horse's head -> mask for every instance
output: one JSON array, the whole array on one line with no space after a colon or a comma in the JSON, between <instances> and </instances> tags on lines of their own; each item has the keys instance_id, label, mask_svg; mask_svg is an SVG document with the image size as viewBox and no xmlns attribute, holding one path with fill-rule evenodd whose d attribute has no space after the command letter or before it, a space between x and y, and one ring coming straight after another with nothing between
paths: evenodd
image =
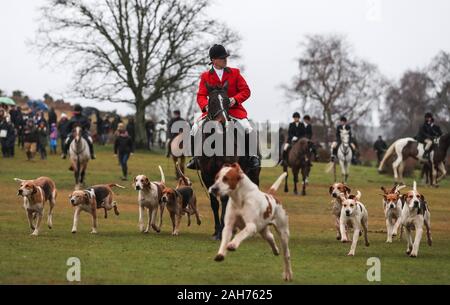
<instances>
[{"instance_id":1,"label":"horse's head","mask_svg":"<svg viewBox=\"0 0 450 305\"><path fill-rule=\"evenodd\" d=\"M208 92L209 97L208 102L208 119L220 122L220 123L224 123L229 120L228 113L229 108L230 104L230 100L227 94L228 86L228 82L225 82L224 87L214 86L210 86L207 82L206 85Z\"/></svg>"},{"instance_id":2,"label":"horse's head","mask_svg":"<svg viewBox=\"0 0 450 305\"><path fill-rule=\"evenodd\" d=\"M82 130L81 126L76 126L73 131L73 136L76 142L78 142L80 139L82 135Z\"/></svg>"}]
</instances>

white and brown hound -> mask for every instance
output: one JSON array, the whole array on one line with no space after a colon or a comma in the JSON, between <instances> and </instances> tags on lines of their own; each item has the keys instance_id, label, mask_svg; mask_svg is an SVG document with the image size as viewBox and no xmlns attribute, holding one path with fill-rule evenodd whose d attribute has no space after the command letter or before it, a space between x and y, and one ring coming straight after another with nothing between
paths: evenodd
<instances>
[{"instance_id":1,"label":"white and brown hound","mask_svg":"<svg viewBox=\"0 0 450 305\"><path fill-rule=\"evenodd\" d=\"M419 247L423 232L423 225L425 225L427 232L427 237L428 245L432 246L430 211L427 203L423 194L420 194L417 190L416 182L414 180L413 190L403 195L403 206L401 218L401 223L405 228L405 234L407 242L407 247L406 254L413 258L418 256ZM412 237L412 230L416 231L414 241Z\"/></svg>"},{"instance_id":2,"label":"white and brown hound","mask_svg":"<svg viewBox=\"0 0 450 305\"><path fill-rule=\"evenodd\" d=\"M165 178L164 173L160 165L159 168L161 175L161 182L152 182L144 175L139 175L134 178L133 184L136 191L138 191L139 219L139 227L140 231L144 233L149 233L150 227L159 234L162 224L162 220L163 216L164 206L161 202L162 192L165 186ZM145 208L148 212L148 223L145 228L144 222L144 218ZM158 208L160 209L160 219L159 226L156 226L156 220Z\"/></svg>"},{"instance_id":3,"label":"white and brown hound","mask_svg":"<svg viewBox=\"0 0 450 305\"><path fill-rule=\"evenodd\" d=\"M277 232L280 236L284 259L284 266L283 279L287 281L291 281L293 277L290 258L289 241L289 230L288 217L279 200L274 197L276 190L288 173L283 173L271 187L267 193L260 191L257 185L252 182L245 174L237 162L229 166L224 166L216 176L214 184L210 187L209 192L214 195L229 196L229 200L226 209L221 245L215 259L217 261L223 261L227 251L235 251L244 240L259 232L264 239L268 242L272 249L274 255L279 255L279 250L269 227L271 225L275 226ZM233 231L240 228L240 231L232 239Z\"/></svg>"},{"instance_id":4,"label":"white and brown hound","mask_svg":"<svg viewBox=\"0 0 450 305\"><path fill-rule=\"evenodd\" d=\"M39 234L39 230L44 211L44 205L47 200L50 206L47 221L48 227L51 229L53 225L52 220L53 210L55 206L57 193L56 186L53 180L47 177L40 177L33 180L25 180L17 178L13 179L20 183L17 195L23 197L23 206L26 211L29 225L32 231L31 235L36 236Z\"/></svg>"},{"instance_id":5,"label":"white and brown hound","mask_svg":"<svg viewBox=\"0 0 450 305\"><path fill-rule=\"evenodd\" d=\"M73 222L72 233L76 233L77 231L80 213L84 211L92 215L92 234L96 234L98 225L97 220L97 209L104 209L104 217L107 218L107 211L113 209L116 215L119 215L117 204L113 199L113 193L111 188L114 187L125 188L117 184L106 184L104 185L96 185L84 190L78 190L69 195L70 204L75 208Z\"/></svg>"}]
</instances>

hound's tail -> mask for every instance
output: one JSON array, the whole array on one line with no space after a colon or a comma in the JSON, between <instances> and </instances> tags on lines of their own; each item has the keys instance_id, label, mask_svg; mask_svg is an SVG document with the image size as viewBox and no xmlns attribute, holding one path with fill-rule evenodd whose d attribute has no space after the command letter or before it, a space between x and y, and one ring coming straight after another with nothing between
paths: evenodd
<instances>
[{"instance_id":1,"label":"hound's tail","mask_svg":"<svg viewBox=\"0 0 450 305\"><path fill-rule=\"evenodd\" d=\"M109 184L108 186L112 188L112 187L116 187L120 188L125 189L125 187L118 184Z\"/></svg>"},{"instance_id":2,"label":"hound's tail","mask_svg":"<svg viewBox=\"0 0 450 305\"><path fill-rule=\"evenodd\" d=\"M161 174L161 183L164 184L165 184L165 176L163 170L161 166L158 166Z\"/></svg>"},{"instance_id":3,"label":"hound's tail","mask_svg":"<svg viewBox=\"0 0 450 305\"><path fill-rule=\"evenodd\" d=\"M191 181L187 178L181 170L180 166L179 165L178 160L176 163L176 169L178 173L183 180L186 185L192 185Z\"/></svg>"},{"instance_id":4,"label":"hound's tail","mask_svg":"<svg viewBox=\"0 0 450 305\"><path fill-rule=\"evenodd\" d=\"M359 201L360 200L362 195L360 191L358 190L356 195L356 199Z\"/></svg>"},{"instance_id":5,"label":"hound's tail","mask_svg":"<svg viewBox=\"0 0 450 305\"><path fill-rule=\"evenodd\" d=\"M417 184L415 180L413 183L413 191L417 191Z\"/></svg>"},{"instance_id":6,"label":"hound's tail","mask_svg":"<svg viewBox=\"0 0 450 305\"><path fill-rule=\"evenodd\" d=\"M276 193L277 190L281 184L283 180L287 176L287 172L283 172L278 178L275 182L269 189L267 193L272 195Z\"/></svg>"},{"instance_id":7,"label":"hound's tail","mask_svg":"<svg viewBox=\"0 0 450 305\"><path fill-rule=\"evenodd\" d=\"M385 154L378 168L378 170L380 173L383 169L385 163L388 159L395 151L395 146L396 142L394 142L388 149Z\"/></svg>"},{"instance_id":8,"label":"hound's tail","mask_svg":"<svg viewBox=\"0 0 450 305\"><path fill-rule=\"evenodd\" d=\"M14 178L14 181L22 183L24 180L25 182L25 180L17 178Z\"/></svg>"}]
</instances>

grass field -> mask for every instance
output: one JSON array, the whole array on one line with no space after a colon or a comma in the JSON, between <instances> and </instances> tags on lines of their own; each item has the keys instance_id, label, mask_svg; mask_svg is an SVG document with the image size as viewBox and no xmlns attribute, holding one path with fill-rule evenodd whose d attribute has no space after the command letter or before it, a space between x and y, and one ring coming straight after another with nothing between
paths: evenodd
<instances>
[{"instance_id":1,"label":"grass field","mask_svg":"<svg viewBox=\"0 0 450 305\"><path fill-rule=\"evenodd\" d=\"M193 180L199 200L199 207L203 222L201 226L194 224L188 228L184 217L179 237L170 236L171 227L167 210L164 216L162 233L139 234L137 225L138 211L136 200L137 194L131 187L131 181L125 184L128 189L115 191L121 214L118 218L110 212L108 219L99 218L99 235L90 235L90 215L82 213L78 234L71 234L73 210L66 199L73 186L73 175L68 170L68 161L52 155L47 161L26 162L24 153L19 150L15 159L8 160L0 159L0 284L66 284L66 262L69 257L78 257L81 261L81 284L281 284L282 257L274 257L267 243L258 236L244 242L237 252L229 254L224 262L217 263L213 259L220 243L210 238L213 228L212 212L194 171L188 171L188 176ZM392 185L391 177L378 175L375 168L352 167L349 184L354 190L359 189L363 195L362 199L369 212L369 233L370 247L365 248L361 239L354 257L346 257L350 245L336 242L330 200L327 193L332 177L324 173L324 164L314 164L306 197L279 192L280 198L289 214L291 235L290 244L295 284L368 284L366 277L368 257L378 257L381 261L381 284L450 284L450 190L448 181L444 181L439 189L419 187L428 200L431 209L433 246L429 248L423 238L418 258L412 259L405 255L406 242L397 240L392 244L385 244L385 227L379 187ZM43 222L39 238L31 237L21 199L16 196L17 184L13 181L13 177L34 178L42 175L52 177L56 182L59 192L54 217L54 228L50 231ZM109 147L97 148L97 159L88 165L87 184L119 182L120 169ZM159 180L158 164L163 166L169 185L174 185L173 167L163 155L138 152L129 161L131 176L142 173L155 180ZM267 189L281 172L279 168L263 168L261 176L262 189Z\"/></svg>"}]
</instances>

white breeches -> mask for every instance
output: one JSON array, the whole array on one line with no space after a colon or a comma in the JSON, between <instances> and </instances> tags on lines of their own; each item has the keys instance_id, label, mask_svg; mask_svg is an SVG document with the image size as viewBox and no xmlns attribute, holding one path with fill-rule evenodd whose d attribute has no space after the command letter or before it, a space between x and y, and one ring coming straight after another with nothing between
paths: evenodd
<instances>
[{"instance_id":1,"label":"white breeches","mask_svg":"<svg viewBox=\"0 0 450 305\"><path fill-rule=\"evenodd\" d=\"M236 127L242 130L243 130L247 133L251 133L253 130L253 128L247 118L241 119L240 119L230 116L231 119L236 123ZM195 136L198 131L205 121L205 117L201 119L197 119L194 123L191 129L191 136Z\"/></svg>"}]
</instances>

